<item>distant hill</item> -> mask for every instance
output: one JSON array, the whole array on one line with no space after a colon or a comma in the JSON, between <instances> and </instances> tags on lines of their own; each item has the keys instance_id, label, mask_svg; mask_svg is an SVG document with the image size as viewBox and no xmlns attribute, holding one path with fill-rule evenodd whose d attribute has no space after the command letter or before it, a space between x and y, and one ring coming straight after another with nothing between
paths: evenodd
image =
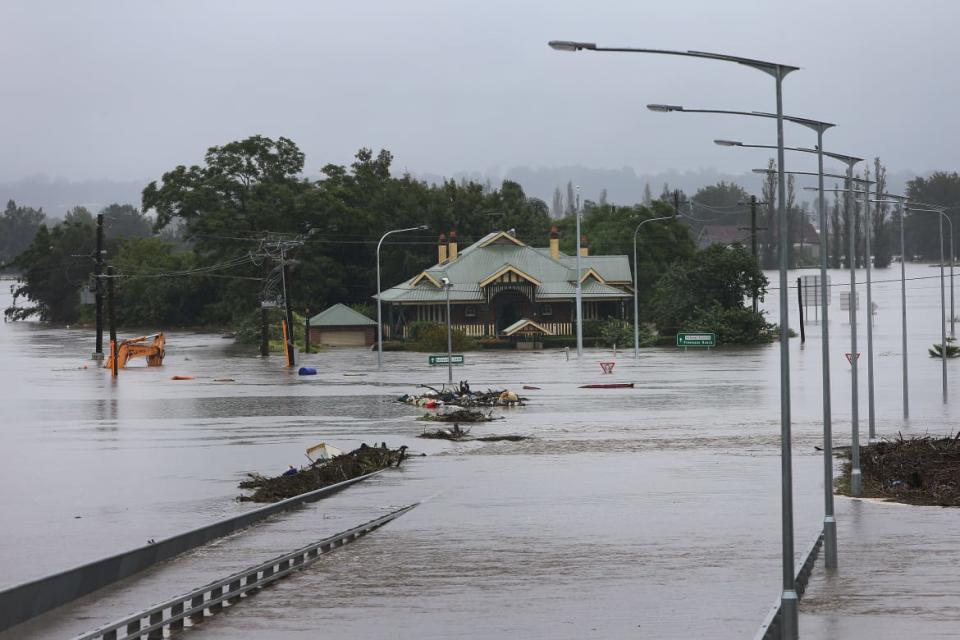
<instances>
[{"instance_id":1,"label":"distant hill","mask_svg":"<svg viewBox=\"0 0 960 640\"><path fill-rule=\"evenodd\" d=\"M52 179L46 176L33 176L10 182L0 183L0 207L5 206L8 200L14 200L19 204L43 209L49 217L62 218L68 210L76 206L83 206L95 213L111 203L130 204L139 207L142 190L149 180L121 182L103 179L98 180L71 181L61 178Z\"/></svg>"},{"instance_id":2,"label":"distant hill","mask_svg":"<svg viewBox=\"0 0 960 640\"><path fill-rule=\"evenodd\" d=\"M747 192L760 194L762 176L754 173L730 174L711 169L702 169L695 171L670 170L654 174L637 174L632 168L626 167L619 169L597 169L581 166L560 167L513 167L502 174L475 172L458 172L446 177L459 181L463 179L484 182L488 180L495 185L506 179L520 183L527 194L541 199L550 205L555 187L560 187L563 193L568 181L581 186L582 199L597 201L605 188L609 202L624 205L642 202L645 185L649 184L653 197L658 197L666 184L670 190L680 189L690 196L702 187L713 185L720 181L733 182L743 187ZM894 193L904 193L907 182L919 174L911 171L890 171L887 176L888 190ZM414 174L417 178L429 182L441 182L445 177L432 174ZM814 201L814 192L801 191L797 195L799 201ZM824 169L828 173L844 173L844 168L827 164ZM830 189L835 182L827 178L827 185ZM809 186L815 186L815 178L810 178Z\"/></svg>"}]
</instances>

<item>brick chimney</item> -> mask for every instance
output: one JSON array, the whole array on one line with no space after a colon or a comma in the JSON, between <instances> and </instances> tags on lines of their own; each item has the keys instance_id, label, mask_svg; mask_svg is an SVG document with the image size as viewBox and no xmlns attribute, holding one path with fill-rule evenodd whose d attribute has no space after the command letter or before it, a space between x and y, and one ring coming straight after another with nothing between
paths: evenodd
<instances>
[{"instance_id":1,"label":"brick chimney","mask_svg":"<svg viewBox=\"0 0 960 640\"><path fill-rule=\"evenodd\" d=\"M583 258L589 256L589 244L587 236L585 234L581 236L580 246L581 244L580 254Z\"/></svg>"},{"instance_id":2,"label":"brick chimney","mask_svg":"<svg viewBox=\"0 0 960 640\"><path fill-rule=\"evenodd\" d=\"M447 260L447 239L445 234L441 233L438 239L438 264L444 264Z\"/></svg>"},{"instance_id":3,"label":"brick chimney","mask_svg":"<svg viewBox=\"0 0 960 640\"><path fill-rule=\"evenodd\" d=\"M455 230L451 230L449 234L449 248L448 255L451 262L457 258L458 252L457 234Z\"/></svg>"},{"instance_id":4,"label":"brick chimney","mask_svg":"<svg viewBox=\"0 0 960 640\"><path fill-rule=\"evenodd\" d=\"M558 229L555 225L551 227L549 237L549 244L550 256L555 260L559 260L559 234Z\"/></svg>"}]
</instances>

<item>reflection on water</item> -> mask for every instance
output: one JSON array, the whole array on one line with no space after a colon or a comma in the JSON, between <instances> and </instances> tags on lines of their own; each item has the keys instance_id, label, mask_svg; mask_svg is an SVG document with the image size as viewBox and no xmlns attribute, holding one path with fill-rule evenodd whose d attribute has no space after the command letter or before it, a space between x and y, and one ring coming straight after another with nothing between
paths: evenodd
<instances>
[{"instance_id":1,"label":"reflection on water","mask_svg":"<svg viewBox=\"0 0 960 640\"><path fill-rule=\"evenodd\" d=\"M83 562L249 508L234 501L237 481L247 472L273 473L304 461L304 449L323 440L342 448L383 441L429 454L388 477L350 489L330 502L237 537L231 544L251 547L221 557L211 551L193 568L170 567L96 615L115 617L212 578L315 539L332 526L364 521L391 505L437 496L386 528L253 599L201 632L214 637L301 637L333 623L357 637L381 635L385 618L397 637L503 636L618 637L634 632L646 637L739 637L753 632L779 588L779 362L777 346L711 350L644 349L638 361L621 351L613 375L603 376L597 363L613 354L589 349L581 362L558 353L467 353L467 365L454 372L477 388L532 385L529 406L500 412L506 419L474 427L475 433L532 435L521 443L452 443L419 440L418 410L392 401L421 383L440 384L447 370L428 367L425 354L387 353L384 372L376 372L375 352L347 349L303 356L303 363L319 368L317 377L301 378L284 368L279 357L263 359L212 334L169 332L165 367L130 369L114 385L104 370L84 367L93 343L91 332L21 323L0 325L0 384L5 389L2 431L10 455L0 470L4 585ZM926 347L939 338L939 288L911 289L911 424L903 425L900 416L899 284L879 284L874 290L878 432L885 434L951 430L950 408L939 401L939 362L926 357ZM808 326L806 346L791 340L798 542L805 543L818 527L822 505L820 443L820 326ZM835 443L846 444L850 438L849 338L836 295L831 323ZM631 380L635 389L579 389L580 383ZM861 432L866 433L865 370L861 370ZM172 381L175 374L196 376L192 381Z\"/></svg>"}]
</instances>

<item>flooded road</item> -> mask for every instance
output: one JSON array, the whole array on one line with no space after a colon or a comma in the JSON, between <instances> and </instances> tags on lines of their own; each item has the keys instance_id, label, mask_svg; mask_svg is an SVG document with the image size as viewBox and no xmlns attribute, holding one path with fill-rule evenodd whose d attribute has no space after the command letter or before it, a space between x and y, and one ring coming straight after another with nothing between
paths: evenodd
<instances>
[{"instance_id":1,"label":"flooded road","mask_svg":"<svg viewBox=\"0 0 960 640\"><path fill-rule=\"evenodd\" d=\"M192 562L170 562L131 584L65 608L31 626L31 637L59 637L82 630L413 501L430 499L406 516L206 624L201 633L210 637L306 637L331 624L355 637L382 635L385 626L397 637L583 637L734 638L753 633L779 591L779 356L777 346L705 351L658 348L617 354L614 374L602 377L597 361L612 359L611 351L588 350L581 361L560 351L470 353L453 374L477 387L534 385L529 406L503 412L507 419L473 428L477 434L518 433L535 437L523 443L451 443L420 440L419 411L392 401L419 382L442 383L447 370L427 366L425 354L385 353L385 370L377 373L375 352L347 349L302 356L320 375L302 379L284 368L280 356L264 359L215 335L169 332L165 367L124 370L116 383L89 362L93 332L19 323L0 325L0 385L5 390L2 432L9 456L0 471L2 585L6 586L111 554L253 507L236 501L236 483L249 471L273 474L302 461L305 448L323 440L344 449L380 440L429 454L322 503L191 554ZM874 288L878 433L950 432L951 410L940 399L940 362L927 357L926 348L939 339L939 285L935 269L914 265L908 269L910 310L911 422L904 425L901 416L899 282L878 282ZM797 552L816 534L822 514L821 399L819 326L809 325L806 345L791 339ZM849 328L834 287L831 323L835 444L850 444ZM599 381L635 381L636 389L589 390L577 386ZM861 360L861 439L866 440L866 357ZM875 281L896 279L894 269L874 272ZM832 273L833 283L847 282L845 272ZM176 374L197 376L194 380L172 381ZM775 290L765 304L776 307Z\"/></svg>"}]
</instances>

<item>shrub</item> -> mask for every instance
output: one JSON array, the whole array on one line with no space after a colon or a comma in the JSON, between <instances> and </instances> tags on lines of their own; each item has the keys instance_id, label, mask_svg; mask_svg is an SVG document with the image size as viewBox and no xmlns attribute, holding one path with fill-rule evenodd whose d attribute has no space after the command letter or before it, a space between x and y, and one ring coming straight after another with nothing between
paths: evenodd
<instances>
[{"instance_id":1,"label":"shrub","mask_svg":"<svg viewBox=\"0 0 960 640\"><path fill-rule=\"evenodd\" d=\"M633 345L634 335L632 323L617 319L610 318L602 327L600 339L604 345L610 347L616 345L620 348L627 348ZM639 345L643 347L650 346L656 343L656 337L648 325L640 324L638 328L639 340Z\"/></svg>"},{"instance_id":2,"label":"shrub","mask_svg":"<svg viewBox=\"0 0 960 640\"><path fill-rule=\"evenodd\" d=\"M772 330L775 326L765 321L763 313L754 313L752 309L742 308L725 308L717 302L705 309L698 308L691 319L682 324L681 331L693 331L712 332L717 335L718 344L757 344L770 342L774 338Z\"/></svg>"},{"instance_id":3,"label":"shrub","mask_svg":"<svg viewBox=\"0 0 960 640\"><path fill-rule=\"evenodd\" d=\"M415 322L410 325L410 337L408 344L410 350L428 352L445 352L447 348L447 325L443 323ZM462 351L473 350L476 346L475 341L459 330L455 329L452 332L452 347L454 351Z\"/></svg>"}]
</instances>

